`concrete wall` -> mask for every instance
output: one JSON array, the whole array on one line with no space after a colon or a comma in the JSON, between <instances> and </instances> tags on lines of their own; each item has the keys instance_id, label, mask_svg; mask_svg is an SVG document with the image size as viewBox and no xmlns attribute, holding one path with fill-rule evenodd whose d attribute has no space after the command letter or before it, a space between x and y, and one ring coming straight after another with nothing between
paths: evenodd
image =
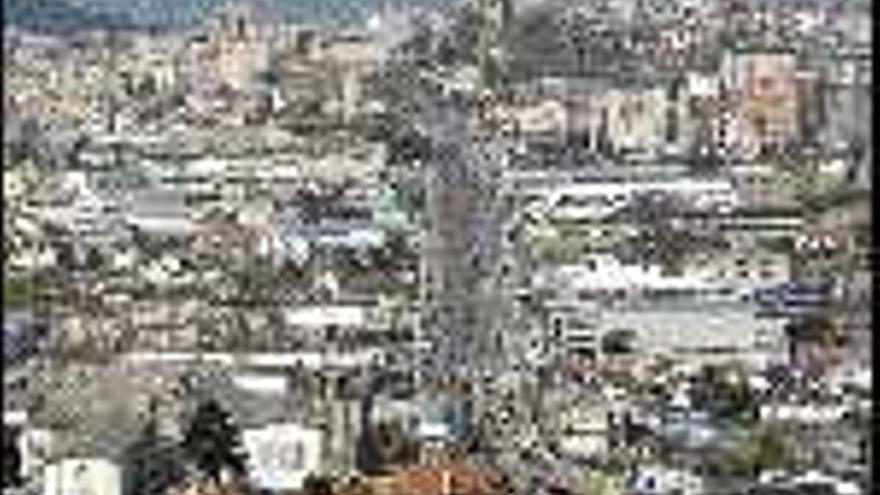
<instances>
[{"instance_id":1,"label":"concrete wall","mask_svg":"<svg viewBox=\"0 0 880 495\"><path fill-rule=\"evenodd\" d=\"M703 306L682 308L661 308L637 309L615 308L602 312L597 326L600 335L613 329L630 329L637 333L636 345L639 350L651 354L690 355L695 358L711 360L732 357L753 363L759 363L773 356L779 357L785 353L783 324L781 320L757 318L754 314L755 309L748 306ZM759 351L754 347L763 343L768 349ZM725 352L708 352L713 349L725 349Z\"/></svg>"},{"instance_id":2,"label":"concrete wall","mask_svg":"<svg viewBox=\"0 0 880 495\"><path fill-rule=\"evenodd\" d=\"M121 468L108 460L93 458L85 458L83 459L66 459L55 464L50 465L45 469L44 495L121 495Z\"/></svg>"},{"instance_id":3,"label":"concrete wall","mask_svg":"<svg viewBox=\"0 0 880 495\"><path fill-rule=\"evenodd\" d=\"M272 490L296 490L300 488L306 476L310 473L318 473L321 467L322 434L319 430L303 427L293 424L276 424L257 429L248 429L243 432L243 442L248 454L251 480L260 488Z\"/></svg>"}]
</instances>

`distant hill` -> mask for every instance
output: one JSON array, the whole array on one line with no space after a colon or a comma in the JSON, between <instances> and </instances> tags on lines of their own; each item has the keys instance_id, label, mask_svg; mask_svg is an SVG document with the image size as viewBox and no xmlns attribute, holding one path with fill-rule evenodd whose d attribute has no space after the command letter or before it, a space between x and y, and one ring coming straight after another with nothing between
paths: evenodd
<instances>
[{"instance_id":1,"label":"distant hill","mask_svg":"<svg viewBox=\"0 0 880 495\"><path fill-rule=\"evenodd\" d=\"M104 12L94 12L84 8L73 5L66 0L3 0L3 26L13 26L23 30L49 34L68 34L82 30L89 30L101 28L131 28L135 24L127 17L120 14L112 14Z\"/></svg>"},{"instance_id":2,"label":"distant hill","mask_svg":"<svg viewBox=\"0 0 880 495\"><path fill-rule=\"evenodd\" d=\"M2 0L4 7L4 25L13 25L25 30L32 30L49 33L64 33L101 27L173 29L198 24L208 15L224 5L231 3L249 4L272 17L294 22L343 23L361 19L384 4L401 6L405 5L416 6L452 4L461 0L227 0Z\"/></svg>"}]
</instances>

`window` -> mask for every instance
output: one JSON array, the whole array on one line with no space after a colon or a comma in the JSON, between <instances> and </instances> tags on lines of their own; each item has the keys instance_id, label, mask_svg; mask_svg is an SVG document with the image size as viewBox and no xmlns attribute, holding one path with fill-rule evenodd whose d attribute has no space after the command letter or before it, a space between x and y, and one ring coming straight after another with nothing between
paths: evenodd
<instances>
[{"instance_id":1,"label":"window","mask_svg":"<svg viewBox=\"0 0 880 495\"><path fill-rule=\"evenodd\" d=\"M560 338L562 334L563 328L563 322L561 317L554 317L552 324L552 329L551 338Z\"/></svg>"}]
</instances>

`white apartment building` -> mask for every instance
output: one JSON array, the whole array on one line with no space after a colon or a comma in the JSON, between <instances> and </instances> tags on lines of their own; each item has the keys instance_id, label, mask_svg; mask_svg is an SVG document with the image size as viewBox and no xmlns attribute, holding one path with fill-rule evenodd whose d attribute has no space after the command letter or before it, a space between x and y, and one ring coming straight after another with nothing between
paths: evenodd
<instances>
[{"instance_id":1,"label":"white apartment building","mask_svg":"<svg viewBox=\"0 0 880 495\"><path fill-rule=\"evenodd\" d=\"M721 362L734 360L750 366L762 367L770 363L784 362L787 357L784 326L782 320L760 318L751 304L714 302L696 299L691 296L684 296L681 301L646 301L606 305L591 312L563 306L556 307L550 319L547 337L553 339L567 354L602 360L603 356L602 343L604 336L612 332L627 331L634 335L635 352L647 356L663 356L704 363Z\"/></svg>"},{"instance_id":2,"label":"white apartment building","mask_svg":"<svg viewBox=\"0 0 880 495\"><path fill-rule=\"evenodd\" d=\"M590 105L592 113L588 124L589 132L592 137L590 141L595 149L599 144L599 136L604 133L613 149L619 152L636 158L651 159L664 147L667 119L667 89L660 87L648 88L612 88L594 97Z\"/></svg>"},{"instance_id":3,"label":"white apartment building","mask_svg":"<svg viewBox=\"0 0 880 495\"><path fill-rule=\"evenodd\" d=\"M603 458L609 450L609 436L611 427L609 420L610 409L607 404L593 403L578 403L560 412L562 432L560 443L560 449L570 455L582 458Z\"/></svg>"},{"instance_id":4,"label":"white apartment building","mask_svg":"<svg viewBox=\"0 0 880 495\"><path fill-rule=\"evenodd\" d=\"M106 459L94 458L69 458L48 466L45 469L44 495L120 495L122 491L122 468L115 463Z\"/></svg>"},{"instance_id":5,"label":"white apartment building","mask_svg":"<svg viewBox=\"0 0 880 495\"><path fill-rule=\"evenodd\" d=\"M307 475L319 473L322 467L322 446L324 433L320 430L296 424L278 423L258 428L246 429L243 433L243 443L248 454L250 478L259 489L276 491L300 490Z\"/></svg>"},{"instance_id":6,"label":"white apartment building","mask_svg":"<svg viewBox=\"0 0 880 495\"><path fill-rule=\"evenodd\" d=\"M727 53L722 62L722 79L728 91L727 97L732 105L728 122L723 123L732 145L745 151L756 151L753 147L780 146L799 138L799 130L796 58L795 53L781 52L755 52L751 53Z\"/></svg>"},{"instance_id":7,"label":"white apartment building","mask_svg":"<svg viewBox=\"0 0 880 495\"><path fill-rule=\"evenodd\" d=\"M555 219L572 221L602 218L625 206L638 194L662 193L676 196L700 209L708 209L731 210L740 204L739 196L731 181L724 179L699 179L683 178L670 180L596 182L548 187L543 194L542 209Z\"/></svg>"},{"instance_id":8,"label":"white apartment building","mask_svg":"<svg viewBox=\"0 0 880 495\"><path fill-rule=\"evenodd\" d=\"M537 103L516 108L511 111L516 130L519 134L528 140L546 138L551 138L562 136L567 127L568 111L561 101L548 99Z\"/></svg>"},{"instance_id":9,"label":"white apartment building","mask_svg":"<svg viewBox=\"0 0 880 495\"><path fill-rule=\"evenodd\" d=\"M663 276L658 266L622 265L613 256L595 254L582 264L559 267L540 274L535 287L555 291L557 297L568 298L571 302L551 304L549 325L552 337L560 339L568 351L600 357L602 335L610 331L627 330L634 332L640 351L651 354L685 355L708 359L731 357L757 363L784 355L782 320L766 319L758 314L758 307L749 301L755 289L789 281L790 271L788 259L782 256L767 255L760 258L700 259L689 265L681 276Z\"/></svg>"}]
</instances>

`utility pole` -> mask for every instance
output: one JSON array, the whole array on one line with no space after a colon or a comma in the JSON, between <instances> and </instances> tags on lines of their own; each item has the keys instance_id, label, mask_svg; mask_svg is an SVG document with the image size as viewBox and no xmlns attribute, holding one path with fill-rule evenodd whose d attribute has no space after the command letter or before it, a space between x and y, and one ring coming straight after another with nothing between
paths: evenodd
<instances>
[{"instance_id":1,"label":"utility pole","mask_svg":"<svg viewBox=\"0 0 880 495\"><path fill-rule=\"evenodd\" d=\"M422 345L425 341L425 328L429 316L424 309L429 308L430 260L427 250L432 242L426 223L429 219L427 215L423 215L420 219L420 234L421 238L419 243L420 249L418 268L418 308L419 313L415 319L414 338L415 345L411 352L414 383L416 389L422 389L424 382L424 377L422 372L423 356ZM419 164L422 171L422 188L426 195L430 185L428 174L424 170L427 165Z\"/></svg>"},{"instance_id":2,"label":"utility pole","mask_svg":"<svg viewBox=\"0 0 880 495\"><path fill-rule=\"evenodd\" d=\"M115 27L110 26L105 33L106 39L107 61L105 67L104 90L104 96L106 104L106 132L113 134L117 131L117 104L115 92L116 92L116 79L118 67L118 34Z\"/></svg>"}]
</instances>

